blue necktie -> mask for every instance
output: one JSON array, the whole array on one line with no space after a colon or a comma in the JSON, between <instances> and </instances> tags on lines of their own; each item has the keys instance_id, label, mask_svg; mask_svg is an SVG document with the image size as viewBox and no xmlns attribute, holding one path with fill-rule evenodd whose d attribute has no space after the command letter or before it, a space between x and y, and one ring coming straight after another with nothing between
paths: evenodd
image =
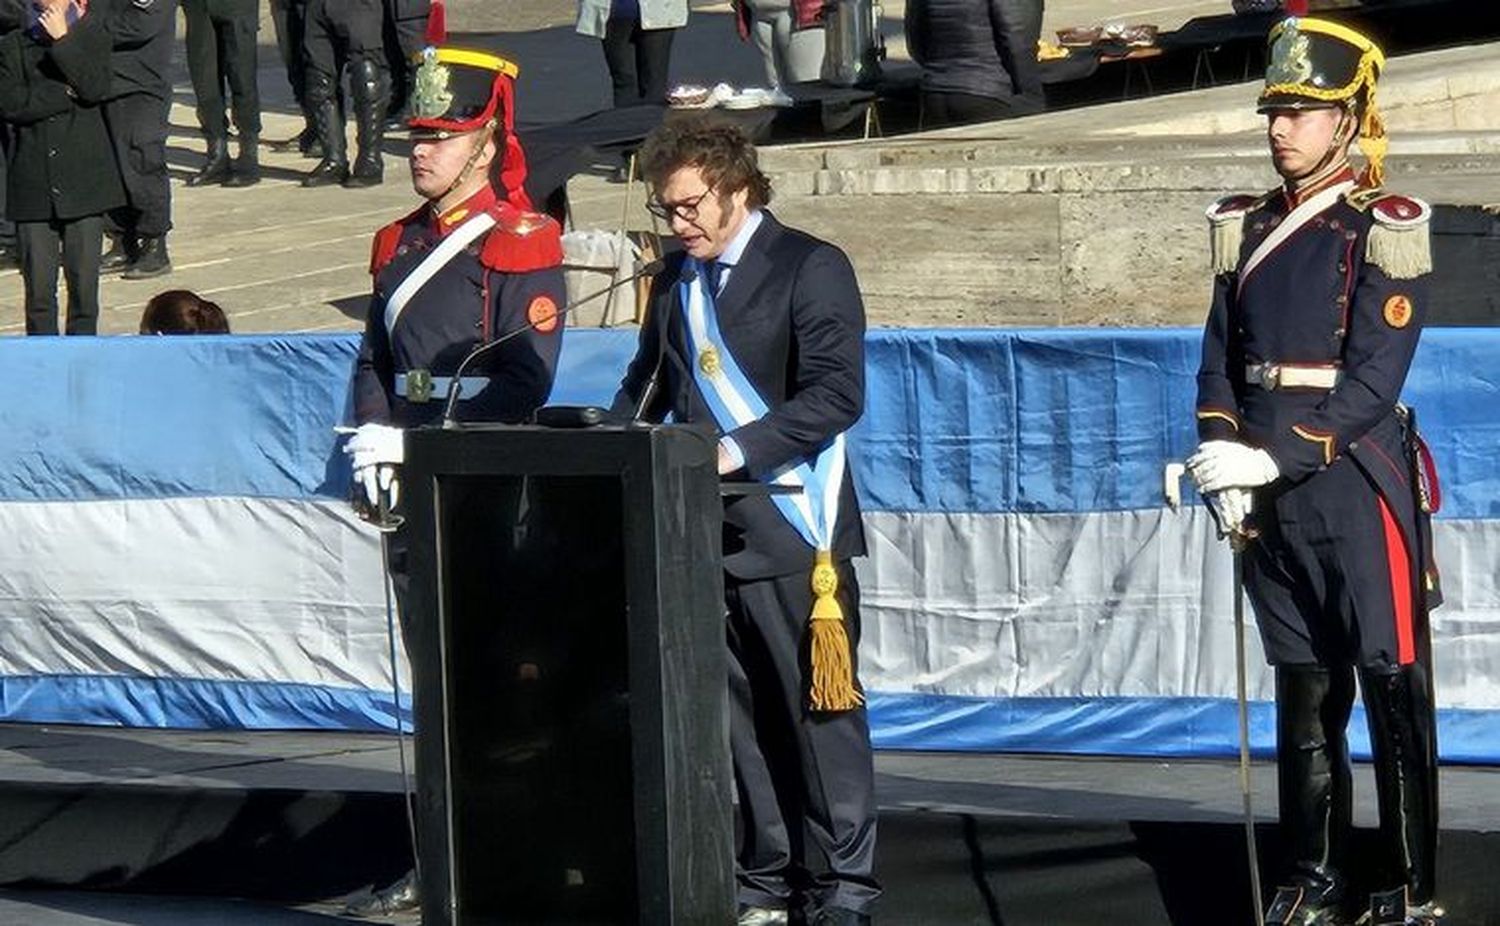
<instances>
[{"instance_id":1,"label":"blue necktie","mask_svg":"<svg viewBox=\"0 0 1500 926\"><path fill-rule=\"evenodd\" d=\"M715 297L719 294L722 280L722 276L725 266L717 260L709 262L705 267L706 281L711 295Z\"/></svg>"}]
</instances>

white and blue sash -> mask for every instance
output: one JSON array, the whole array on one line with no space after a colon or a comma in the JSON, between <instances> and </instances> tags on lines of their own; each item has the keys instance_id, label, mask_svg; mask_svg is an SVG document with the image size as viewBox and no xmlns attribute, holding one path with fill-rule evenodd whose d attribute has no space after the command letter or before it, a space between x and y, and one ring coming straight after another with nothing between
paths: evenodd
<instances>
[{"instance_id":1,"label":"white and blue sash","mask_svg":"<svg viewBox=\"0 0 1500 926\"><path fill-rule=\"evenodd\" d=\"M706 269L702 262L689 257L687 264L689 275L678 285L693 357L693 377L722 433L727 434L765 416L771 409L736 362L719 330L714 294L709 291ZM781 514L814 550L831 551L842 484L846 471L845 438L842 432L827 443L810 464L804 460L783 466L768 479L772 484L797 488L800 492L770 496Z\"/></svg>"}]
</instances>

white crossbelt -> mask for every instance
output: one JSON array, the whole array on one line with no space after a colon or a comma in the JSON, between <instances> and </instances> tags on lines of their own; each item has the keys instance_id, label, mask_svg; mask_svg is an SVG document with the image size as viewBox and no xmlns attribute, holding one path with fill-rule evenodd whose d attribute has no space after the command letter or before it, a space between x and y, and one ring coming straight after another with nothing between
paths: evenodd
<instances>
[{"instance_id":1,"label":"white crossbelt","mask_svg":"<svg viewBox=\"0 0 1500 926\"><path fill-rule=\"evenodd\" d=\"M408 276L400 283L387 300L384 313L384 321L388 335L392 336L398 319L409 301L429 280L461 251L496 224L496 217L487 211L472 217L448 234Z\"/></svg>"},{"instance_id":2,"label":"white crossbelt","mask_svg":"<svg viewBox=\"0 0 1500 926\"><path fill-rule=\"evenodd\" d=\"M1260 363L1247 365L1245 372L1245 383L1253 385L1259 385L1268 390L1291 388L1310 388L1332 390L1342 381L1342 369L1328 365Z\"/></svg>"},{"instance_id":3,"label":"white crossbelt","mask_svg":"<svg viewBox=\"0 0 1500 926\"><path fill-rule=\"evenodd\" d=\"M1260 264L1296 232L1318 215L1332 206L1354 185L1353 181L1343 181L1310 197L1291 211L1285 218L1254 250L1239 270L1237 292L1242 292L1246 281Z\"/></svg>"},{"instance_id":4,"label":"white crossbelt","mask_svg":"<svg viewBox=\"0 0 1500 926\"><path fill-rule=\"evenodd\" d=\"M461 389L459 399L464 400L474 398L490 384L490 378L479 376L465 376L460 379ZM452 378L447 376L431 376L430 381L430 395L446 396L453 382ZM398 397L407 398L409 391L407 373L397 373L394 382L394 391Z\"/></svg>"}]
</instances>

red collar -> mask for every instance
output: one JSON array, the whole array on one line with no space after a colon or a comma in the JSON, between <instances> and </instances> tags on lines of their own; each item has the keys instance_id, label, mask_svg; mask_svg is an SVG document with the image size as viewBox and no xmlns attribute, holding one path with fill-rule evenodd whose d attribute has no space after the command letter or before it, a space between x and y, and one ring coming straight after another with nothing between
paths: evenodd
<instances>
[{"instance_id":1,"label":"red collar","mask_svg":"<svg viewBox=\"0 0 1500 926\"><path fill-rule=\"evenodd\" d=\"M440 215L434 213L431 217L431 228L438 238L444 237L469 218L487 211L495 205L498 199L497 194L491 186L487 184L469 198Z\"/></svg>"},{"instance_id":2,"label":"red collar","mask_svg":"<svg viewBox=\"0 0 1500 926\"><path fill-rule=\"evenodd\" d=\"M1284 200L1288 212L1318 193L1341 182L1354 180L1355 176L1351 167L1346 162L1324 176L1312 178L1296 186L1290 183L1283 188Z\"/></svg>"}]
</instances>

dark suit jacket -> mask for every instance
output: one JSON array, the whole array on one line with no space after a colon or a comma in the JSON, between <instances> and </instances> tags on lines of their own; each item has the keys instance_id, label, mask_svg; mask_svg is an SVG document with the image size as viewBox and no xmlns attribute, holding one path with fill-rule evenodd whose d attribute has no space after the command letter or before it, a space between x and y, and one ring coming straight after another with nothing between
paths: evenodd
<instances>
[{"instance_id":1,"label":"dark suit jacket","mask_svg":"<svg viewBox=\"0 0 1500 926\"><path fill-rule=\"evenodd\" d=\"M766 416L731 433L745 455L747 475L759 480L789 463L805 461L857 421L863 411L865 315L853 269L846 255L837 247L780 224L767 212L717 299L718 324L730 352L771 408ZM713 425L713 418L692 379L679 284L684 278L684 254L671 256L654 283L647 322L642 328L639 346L614 403L613 413L628 417L640 406L643 393L659 366L658 384L641 417L660 422L670 410L677 421ZM765 495L725 499L724 567L735 578L756 579L810 570L813 551ZM833 544L836 560L864 554L866 546L851 474L845 474Z\"/></svg>"}]
</instances>

